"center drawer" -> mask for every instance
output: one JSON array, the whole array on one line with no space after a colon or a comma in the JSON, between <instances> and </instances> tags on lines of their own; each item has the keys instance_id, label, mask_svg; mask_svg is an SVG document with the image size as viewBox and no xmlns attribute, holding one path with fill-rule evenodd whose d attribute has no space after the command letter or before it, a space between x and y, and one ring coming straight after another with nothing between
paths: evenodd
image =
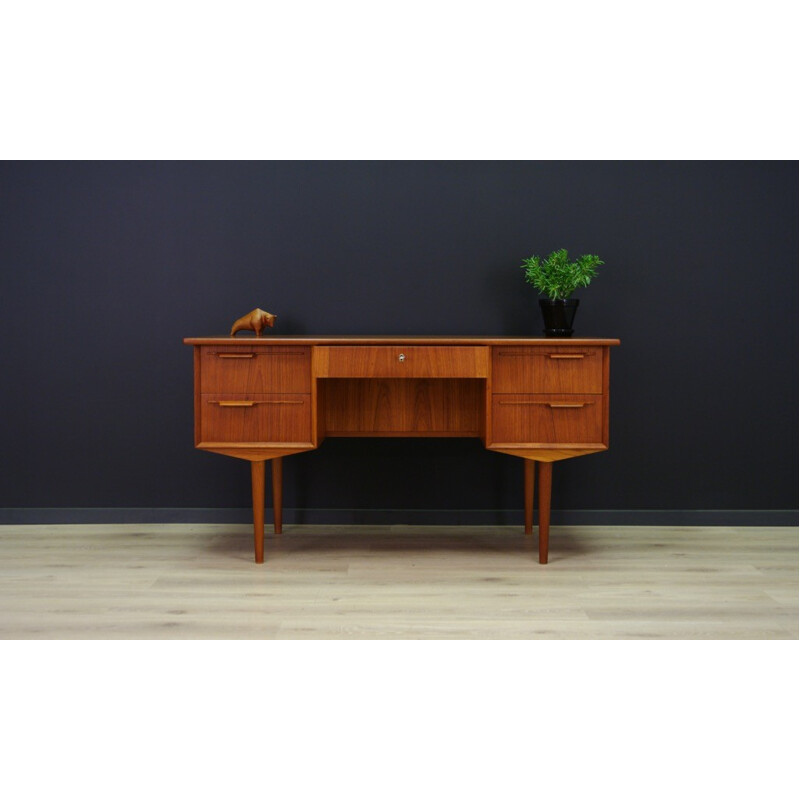
<instances>
[{"instance_id":1,"label":"center drawer","mask_svg":"<svg viewBox=\"0 0 800 800\"><path fill-rule=\"evenodd\" d=\"M223 392L232 393L310 393L311 387L310 346L226 346L201 347L200 385L203 393Z\"/></svg>"},{"instance_id":2,"label":"center drawer","mask_svg":"<svg viewBox=\"0 0 800 800\"><path fill-rule=\"evenodd\" d=\"M336 346L316 348L316 376L322 378L484 378L488 375L488 347L478 346L427 346L384 345L378 346Z\"/></svg>"}]
</instances>

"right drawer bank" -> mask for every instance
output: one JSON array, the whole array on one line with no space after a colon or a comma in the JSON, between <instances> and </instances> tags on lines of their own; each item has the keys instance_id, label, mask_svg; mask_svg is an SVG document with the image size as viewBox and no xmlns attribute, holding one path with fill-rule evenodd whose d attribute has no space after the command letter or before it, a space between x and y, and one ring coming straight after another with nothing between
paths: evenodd
<instances>
[{"instance_id":1,"label":"right drawer bank","mask_svg":"<svg viewBox=\"0 0 800 800\"><path fill-rule=\"evenodd\" d=\"M606 348L599 346L537 346L496 346L492 352L492 440L494 444L569 445L607 445L604 383Z\"/></svg>"}]
</instances>

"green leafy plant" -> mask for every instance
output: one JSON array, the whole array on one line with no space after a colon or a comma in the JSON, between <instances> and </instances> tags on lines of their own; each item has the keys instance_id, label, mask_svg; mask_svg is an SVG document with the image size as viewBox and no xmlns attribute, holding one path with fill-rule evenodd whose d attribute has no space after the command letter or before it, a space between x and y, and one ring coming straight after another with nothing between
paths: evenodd
<instances>
[{"instance_id":1,"label":"green leafy plant","mask_svg":"<svg viewBox=\"0 0 800 800\"><path fill-rule=\"evenodd\" d=\"M521 267L525 270L527 282L533 285L541 293L546 295L552 300L566 300L576 288L587 286L596 275L597 267L604 264L597 255L582 255L575 261L570 262L566 248L551 252L544 260L538 256L532 256L524 259Z\"/></svg>"}]
</instances>

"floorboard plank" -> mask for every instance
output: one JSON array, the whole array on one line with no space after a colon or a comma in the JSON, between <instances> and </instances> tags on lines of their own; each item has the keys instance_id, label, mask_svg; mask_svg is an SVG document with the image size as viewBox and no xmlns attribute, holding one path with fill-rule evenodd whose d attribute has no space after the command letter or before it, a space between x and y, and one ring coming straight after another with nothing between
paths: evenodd
<instances>
[{"instance_id":1,"label":"floorboard plank","mask_svg":"<svg viewBox=\"0 0 800 800\"><path fill-rule=\"evenodd\" d=\"M524 537L517 527L473 526L286 526L282 537L266 536L264 566L253 563L251 527L244 525L129 525L0 526L0 639L762 639L798 639L798 528L560 526L552 529L550 565L538 565L536 537Z\"/></svg>"}]
</instances>

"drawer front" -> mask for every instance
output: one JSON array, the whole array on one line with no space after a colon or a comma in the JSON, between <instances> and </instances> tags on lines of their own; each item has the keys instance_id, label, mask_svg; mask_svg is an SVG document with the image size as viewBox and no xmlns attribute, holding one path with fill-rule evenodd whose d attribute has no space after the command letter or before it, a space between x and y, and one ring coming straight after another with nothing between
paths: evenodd
<instances>
[{"instance_id":1,"label":"drawer front","mask_svg":"<svg viewBox=\"0 0 800 800\"><path fill-rule=\"evenodd\" d=\"M256 442L260 443L311 442L311 395L293 394L244 396L228 394L208 394L201 396L201 415L200 436L202 442Z\"/></svg>"},{"instance_id":2,"label":"drawer front","mask_svg":"<svg viewBox=\"0 0 800 800\"><path fill-rule=\"evenodd\" d=\"M373 378L482 378L488 375L488 348L479 346L342 346L317 348L318 377L342 377Z\"/></svg>"},{"instance_id":3,"label":"drawer front","mask_svg":"<svg viewBox=\"0 0 800 800\"><path fill-rule=\"evenodd\" d=\"M257 347L217 346L209 346L201 348L201 392L208 393L310 393L311 371L310 347L261 346Z\"/></svg>"},{"instance_id":4,"label":"drawer front","mask_svg":"<svg viewBox=\"0 0 800 800\"><path fill-rule=\"evenodd\" d=\"M603 396L587 394L581 395L516 395L497 395L493 399L492 417L493 443L565 444L604 443L603 418Z\"/></svg>"},{"instance_id":5,"label":"drawer front","mask_svg":"<svg viewBox=\"0 0 800 800\"><path fill-rule=\"evenodd\" d=\"M494 347L492 359L492 391L496 393L601 393L603 382L603 347L540 346L522 347Z\"/></svg>"}]
</instances>

